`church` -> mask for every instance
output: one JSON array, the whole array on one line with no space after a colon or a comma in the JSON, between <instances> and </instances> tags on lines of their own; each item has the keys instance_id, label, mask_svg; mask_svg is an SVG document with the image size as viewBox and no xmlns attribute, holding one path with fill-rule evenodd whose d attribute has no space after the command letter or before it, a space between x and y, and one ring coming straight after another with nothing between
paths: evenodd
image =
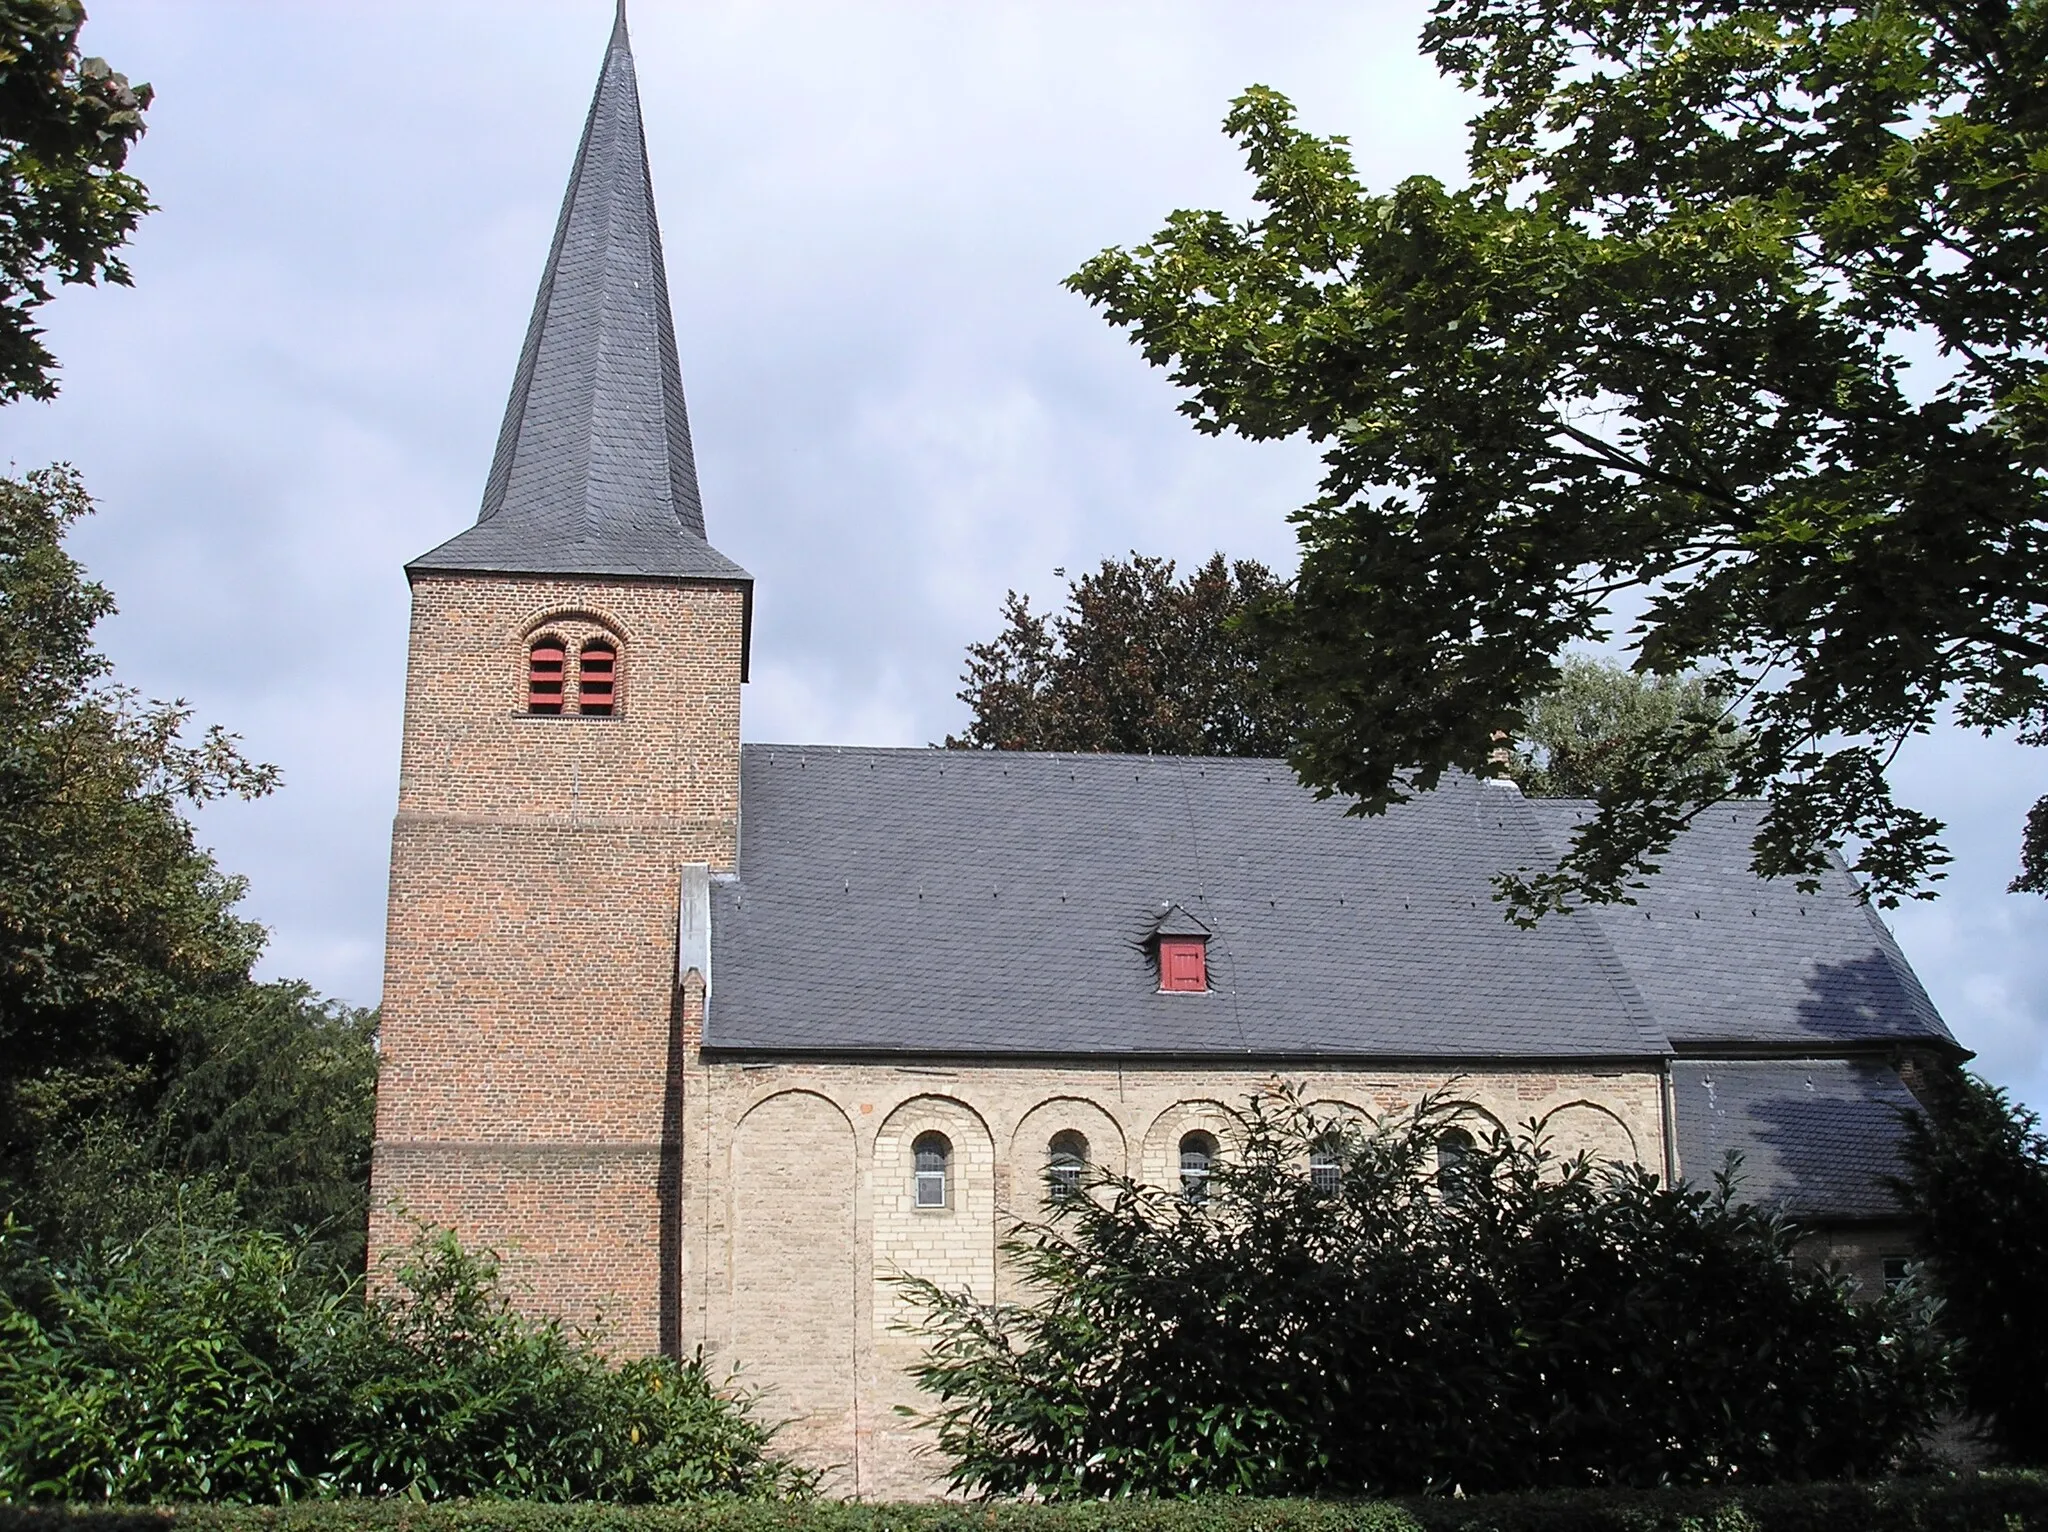
<instances>
[{"instance_id":1,"label":"church","mask_svg":"<svg viewBox=\"0 0 2048 1532\"><path fill-rule=\"evenodd\" d=\"M891 1278L911 1272L994 1299L1010 1291L998 1247L1012 1218L1033 1215L1058 1179L1090 1164L1198 1194L1250 1094L1284 1080L1329 1112L1380 1114L1447 1087L1474 1133L1541 1120L1554 1145L1703 1181L1739 1150L1749 1197L1782 1204L1869 1284L1896 1273L1907 1246L1884 1183L1916 1071L1963 1056L1888 932L1838 861L1815 895L1747 871L1753 811L1722 806L1686 836L1640 901L1512 927L1490 896L1495 872L1554 860L1583 806L1465 777L1375 819L1314 800L1281 761L741 744L755 581L710 543L695 469L629 41L621 9L577 154L475 524L407 566L412 602L398 811L393 833L371 1232L373 1261L424 1219L499 1250L520 1301L602 1329L618 1352L704 1352L760 1394L785 1450L826 1470L829 1491L878 1499L933 1494L941 1484L905 1370L920 1351Z\"/></svg>"}]
</instances>

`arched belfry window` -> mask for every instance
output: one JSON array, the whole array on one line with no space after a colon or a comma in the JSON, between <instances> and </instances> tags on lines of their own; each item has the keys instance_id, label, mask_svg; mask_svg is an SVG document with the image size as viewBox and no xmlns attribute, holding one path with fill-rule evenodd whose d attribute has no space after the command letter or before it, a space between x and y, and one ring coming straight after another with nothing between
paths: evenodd
<instances>
[{"instance_id":1,"label":"arched belfry window","mask_svg":"<svg viewBox=\"0 0 2048 1532\"><path fill-rule=\"evenodd\" d=\"M950 1167L951 1143L941 1132L926 1132L918 1136L913 1143L914 1175L914 1205L921 1209L935 1209L948 1207L948 1178Z\"/></svg>"},{"instance_id":2,"label":"arched belfry window","mask_svg":"<svg viewBox=\"0 0 2048 1532\"><path fill-rule=\"evenodd\" d=\"M1076 1130L1064 1130L1053 1135L1048 1146L1048 1188L1051 1199L1056 1202L1068 1202L1080 1196L1083 1178L1089 1155L1089 1144L1085 1136Z\"/></svg>"},{"instance_id":3,"label":"arched belfry window","mask_svg":"<svg viewBox=\"0 0 2048 1532\"><path fill-rule=\"evenodd\" d=\"M552 637L544 637L533 641L529 657L528 712L538 714L559 714L563 711L566 650L562 640Z\"/></svg>"},{"instance_id":4,"label":"arched belfry window","mask_svg":"<svg viewBox=\"0 0 2048 1532\"><path fill-rule=\"evenodd\" d=\"M1189 1203L1201 1203L1207 1200L1209 1184L1218 1150L1216 1139L1208 1132L1194 1131L1184 1135L1179 1142L1179 1161L1182 1195Z\"/></svg>"},{"instance_id":5,"label":"arched belfry window","mask_svg":"<svg viewBox=\"0 0 2048 1532\"><path fill-rule=\"evenodd\" d=\"M609 716L613 712L616 693L617 650L610 641L598 639L584 644L579 655L578 672L578 711L584 715Z\"/></svg>"}]
</instances>

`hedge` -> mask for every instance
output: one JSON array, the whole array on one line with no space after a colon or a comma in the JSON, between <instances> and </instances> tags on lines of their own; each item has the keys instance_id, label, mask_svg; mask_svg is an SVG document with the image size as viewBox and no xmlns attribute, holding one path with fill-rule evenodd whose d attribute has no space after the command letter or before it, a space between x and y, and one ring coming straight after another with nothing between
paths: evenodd
<instances>
[{"instance_id":1,"label":"hedge","mask_svg":"<svg viewBox=\"0 0 2048 1532\"><path fill-rule=\"evenodd\" d=\"M2048 1474L1999 1473L1857 1484L1785 1485L1758 1488L1553 1493L1352 1503L1231 1499L1091 1502L1056 1506L1022 1503L851 1504L827 1501L770 1503L731 1501L662 1507L514 1502L343 1501L276 1507L201 1505L156 1508L0 1506L0 1532L2036 1532L2048 1532Z\"/></svg>"}]
</instances>

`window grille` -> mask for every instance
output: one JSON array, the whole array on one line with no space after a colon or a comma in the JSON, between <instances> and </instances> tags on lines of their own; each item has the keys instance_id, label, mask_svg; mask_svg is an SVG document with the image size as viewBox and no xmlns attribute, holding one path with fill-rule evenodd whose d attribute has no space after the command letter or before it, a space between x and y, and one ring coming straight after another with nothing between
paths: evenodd
<instances>
[{"instance_id":1,"label":"window grille","mask_svg":"<svg viewBox=\"0 0 2048 1532\"><path fill-rule=\"evenodd\" d=\"M560 639L545 638L535 642L530 650L528 711L537 714L560 714L563 709L563 685L566 651Z\"/></svg>"},{"instance_id":2,"label":"window grille","mask_svg":"<svg viewBox=\"0 0 2048 1532\"><path fill-rule=\"evenodd\" d=\"M1179 1144L1180 1171L1182 1195L1189 1203L1201 1203L1207 1200L1209 1183L1217 1150L1216 1140L1209 1133L1197 1131L1184 1135Z\"/></svg>"},{"instance_id":3,"label":"window grille","mask_svg":"<svg viewBox=\"0 0 2048 1532\"><path fill-rule=\"evenodd\" d=\"M913 1143L914 1171L914 1201L917 1208L945 1208L948 1204L948 1176L951 1148L949 1140L941 1133L927 1132L919 1136Z\"/></svg>"},{"instance_id":4,"label":"window grille","mask_svg":"<svg viewBox=\"0 0 2048 1532\"><path fill-rule=\"evenodd\" d=\"M613 711L615 693L616 649L609 642L595 641L584 646L579 656L578 675L578 711L584 715L609 716Z\"/></svg>"},{"instance_id":5,"label":"window grille","mask_svg":"<svg viewBox=\"0 0 2048 1532\"><path fill-rule=\"evenodd\" d=\"M1312 1146L1310 1153L1310 1178L1312 1191L1322 1196L1333 1196L1340 1190L1342 1181L1342 1166L1338 1144L1332 1140L1324 1140Z\"/></svg>"},{"instance_id":6,"label":"window grille","mask_svg":"<svg viewBox=\"0 0 2048 1532\"><path fill-rule=\"evenodd\" d=\"M1048 1176L1051 1199L1055 1202L1068 1202L1080 1196L1084 1171L1088 1162L1089 1146L1086 1137L1077 1131L1065 1130L1053 1135L1048 1148Z\"/></svg>"}]
</instances>

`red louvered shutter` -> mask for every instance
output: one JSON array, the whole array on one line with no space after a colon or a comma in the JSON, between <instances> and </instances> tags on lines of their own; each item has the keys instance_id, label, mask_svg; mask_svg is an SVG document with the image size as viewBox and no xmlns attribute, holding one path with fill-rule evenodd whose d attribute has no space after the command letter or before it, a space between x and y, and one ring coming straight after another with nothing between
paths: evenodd
<instances>
[{"instance_id":1,"label":"red louvered shutter","mask_svg":"<svg viewBox=\"0 0 2048 1532\"><path fill-rule=\"evenodd\" d=\"M541 714L560 714L563 707L563 684L566 649L557 641L545 640L534 645L530 655L529 690L529 712Z\"/></svg>"},{"instance_id":2,"label":"red louvered shutter","mask_svg":"<svg viewBox=\"0 0 2048 1532\"><path fill-rule=\"evenodd\" d=\"M1205 944L1198 940L1162 939L1160 943L1160 964L1161 988L1166 991L1198 992L1207 990Z\"/></svg>"},{"instance_id":3,"label":"red louvered shutter","mask_svg":"<svg viewBox=\"0 0 2048 1532\"><path fill-rule=\"evenodd\" d=\"M584 646L579 659L578 686L578 711L586 715L609 716L613 710L615 690L616 651L608 643L594 643Z\"/></svg>"}]
</instances>

